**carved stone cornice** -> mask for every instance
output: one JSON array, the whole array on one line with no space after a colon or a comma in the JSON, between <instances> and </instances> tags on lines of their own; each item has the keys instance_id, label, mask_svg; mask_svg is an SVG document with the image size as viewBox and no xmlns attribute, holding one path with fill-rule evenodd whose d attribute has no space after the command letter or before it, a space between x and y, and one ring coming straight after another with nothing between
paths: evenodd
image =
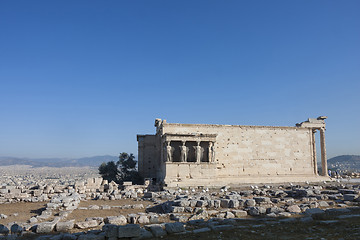
<instances>
[{"instance_id":1,"label":"carved stone cornice","mask_svg":"<svg viewBox=\"0 0 360 240\"><path fill-rule=\"evenodd\" d=\"M216 140L217 134L203 134L199 133L189 134L178 134L166 133L162 136L163 142L174 141L193 141L197 142L200 141L200 142L204 141L211 142L216 142Z\"/></svg>"}]
</instances>

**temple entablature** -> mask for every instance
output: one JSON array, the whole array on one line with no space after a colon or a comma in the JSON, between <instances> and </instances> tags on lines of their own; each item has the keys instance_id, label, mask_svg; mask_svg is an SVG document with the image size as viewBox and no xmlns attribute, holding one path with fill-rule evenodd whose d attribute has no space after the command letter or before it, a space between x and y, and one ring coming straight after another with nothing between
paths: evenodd
<instances>
[{"instance_id":1,"label":"temple entablature","mask_svg":"<svg viewBox=\"0 0 360 240\"><path fill-rule=\"evenodd\" d=\"M317 118L308 118L308 120L303 122L299 123L296 124L297 127L303 127L308 128L319 129L324 128L325 130L326 125L324 120L328 118L325 116L320 116Z\"/></svg>"}]
</instances>

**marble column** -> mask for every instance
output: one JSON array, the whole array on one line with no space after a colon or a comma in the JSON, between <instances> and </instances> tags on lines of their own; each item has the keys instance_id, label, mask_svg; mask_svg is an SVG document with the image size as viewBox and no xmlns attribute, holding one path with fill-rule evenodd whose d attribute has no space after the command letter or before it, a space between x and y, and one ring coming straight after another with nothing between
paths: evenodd
<instances>
[{"instance_id":1,"label":"marble column","mask_svg":"<svg viewBox=\"0 0 360 240\"><path fill-rule=\"evenodd\" d=\"M320 137L321 153L322 171L322 175L324 176L328 176L327 160L326 155L325 135L325 130L324 128L320 128Z\"/></svg>"},{"instance_id":2,"label":"marble column","mask_svg":"<svg viewBox=\"0 0 360 240\"><path fill-rule=\"evenodd\" d=\"M313 157L313 163L314 171L315 175L318 175L317 161L316 150L316 140L315 136L316 130L312 130L312 141Z\"/></svg>"}]
</instances>

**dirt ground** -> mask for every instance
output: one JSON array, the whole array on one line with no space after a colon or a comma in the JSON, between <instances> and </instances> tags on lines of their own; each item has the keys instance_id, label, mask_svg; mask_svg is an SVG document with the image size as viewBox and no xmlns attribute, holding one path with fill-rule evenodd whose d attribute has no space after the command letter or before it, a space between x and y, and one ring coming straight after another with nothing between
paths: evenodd
<instances>
[{"instance_id":1,"label":"dirt ground","mask_svg":"<svg viewBox=\"0 0 360 240\"><path fill-rule=\"evenodd\" d=\"M0 224L7 224L13 222L25 222L31 218L33 216L35 216L41 213L42 209L47 205L43 202L39 203L25 203L22 202L18 203L0 204L0 213L8 216L8 218L4 219L0 219ZM16 216L14 215L19 214Z\"/></svg>"}]
</instances>

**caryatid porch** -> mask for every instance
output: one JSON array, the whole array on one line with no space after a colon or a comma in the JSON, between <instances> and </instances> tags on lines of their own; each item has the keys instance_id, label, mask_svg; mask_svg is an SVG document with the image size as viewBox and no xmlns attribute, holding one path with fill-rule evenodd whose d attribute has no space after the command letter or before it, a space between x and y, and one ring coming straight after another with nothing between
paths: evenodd
<instances>
[{"instance_id":1,"label":"caryatid porch","mask_svg":"<svg viewBox=\"0 0 360 240\"><path fill-rule=\"evenodd\" d=\"M162 140L162 161L169 163L175 162L178 163L211 163L215 162L215 152L216 134L164 134Z\"/></svg>"}]
</instances>

